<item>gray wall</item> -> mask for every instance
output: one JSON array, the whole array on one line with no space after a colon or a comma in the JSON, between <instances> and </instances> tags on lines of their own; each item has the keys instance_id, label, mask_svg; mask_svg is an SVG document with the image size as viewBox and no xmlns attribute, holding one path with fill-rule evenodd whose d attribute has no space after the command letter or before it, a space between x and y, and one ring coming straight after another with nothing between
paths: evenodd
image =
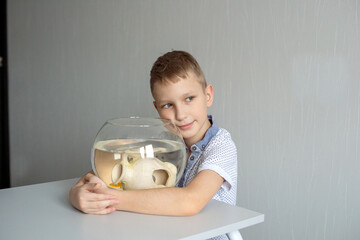
<instances>
[{"instance_id":1,"label":"gray wall","mask_svg":"<svg viewBox=\"0 0 360 240\"><path fill-rule=\"evenodd\" d=\"M92 1L84 0L70 1L8 0L9 76L11 155L11 177L12 187L79 176L90 169L90 149L96 133L106 119L129 115L156 116L148 85L149 71L154 60L160 55L173 49L190 51L201 64L208 80L215 87L215 102L210 112L215 115L219 124L231 132L239 153L239 181L238 204L266 214L266 222L242 231L245 239L359 239L360 235L360 173L360 4L359 0L297 1L276 0L206 1L174 1L164 0L142 1Z\"/></svg>"}]
</instances>

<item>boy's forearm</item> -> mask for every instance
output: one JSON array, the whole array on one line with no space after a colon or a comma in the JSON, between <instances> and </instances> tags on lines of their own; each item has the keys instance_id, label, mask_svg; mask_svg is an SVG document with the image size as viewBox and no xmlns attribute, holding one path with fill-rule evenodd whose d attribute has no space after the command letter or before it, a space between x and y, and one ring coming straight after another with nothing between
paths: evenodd
<instances>
[{"instance_id":1,"label":"boy's forearm","mask_svg":"<svg viewBox=\"0 0 360 240\"><path fill-rule=\"evenodd\" d=\"M115 189L111 194L115 193L120 203L116 206L117 210L129 211L147 214L163 215L178 216L188 216L193 215L197 213L204 207L206 203L202 204L197 201L194 201L194 199L186 188L162 188L158 189L138 190L117 191Z\"/></svg>"}]
</instances>

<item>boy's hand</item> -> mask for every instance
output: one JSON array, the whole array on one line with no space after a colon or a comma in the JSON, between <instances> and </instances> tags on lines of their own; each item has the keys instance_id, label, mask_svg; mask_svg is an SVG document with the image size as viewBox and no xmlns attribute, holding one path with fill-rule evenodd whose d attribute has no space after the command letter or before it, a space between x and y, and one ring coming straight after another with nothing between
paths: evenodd
<instances>
[{"instance_id":1,"label":"boy's hand","mask_svg":"<svg viewBox=\"0 0 360 240\"><path fill-rule=\"evenodd\" d=\"M105 183L92 172L91 172L87 173L87 174L82 177L84 178L82 178L84 183L98 183L102 185L100 186L106 186Z\"/></svg>"},{"instance_id":2,"label":"boy's hand","mask_svg":"<svg viewBox=\"0 0 360 240\"><path fill-rule=\"evenodd\" d=\"M107 214L112 212L116 210L114 205L118 204L118 200L114 196L107 194L96 193L94 192L102 188L106 188L105 184L98 178L94 174L89 173L79 180L79 182L70 190L69 197L70 201L74 207L81 211L85 213L94 214Z\"/></svg>"}]
</instances>

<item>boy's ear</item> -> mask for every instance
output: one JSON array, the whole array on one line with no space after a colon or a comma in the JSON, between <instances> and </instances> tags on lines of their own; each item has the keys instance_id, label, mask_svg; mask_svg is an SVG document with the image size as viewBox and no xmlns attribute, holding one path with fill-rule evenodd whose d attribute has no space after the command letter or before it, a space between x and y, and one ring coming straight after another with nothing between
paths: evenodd
<instances>
[{"instance_id":1,"label":"boy's ear","mask_svg":"<svg viewBox=\"0 0 360 240\"><path fill-rule=\"evenodd\" d=\"M210 107L212 105L213 101L213 86L210 84L208 84L205 89L205 93L206 97L207 107Z\"/></svg>"},{"instance_id":2,"label":"boy's ear","mask_svg":"<svg viewBox=\"0 0 360 240\"><path fill-rule=\"evenodd\" d=\"M158 110L157 106L155 101L153 101L153 104L156 110Z\"/></svg>"}]
</instances>

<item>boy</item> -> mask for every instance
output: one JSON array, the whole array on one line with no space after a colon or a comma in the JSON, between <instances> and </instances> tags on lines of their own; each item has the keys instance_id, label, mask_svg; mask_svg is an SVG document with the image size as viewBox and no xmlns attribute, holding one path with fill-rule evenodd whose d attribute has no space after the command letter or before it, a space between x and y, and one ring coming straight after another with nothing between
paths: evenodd
<instances>
[{"instance_id":1,"label":"boy","mask_svg":"<svg viewBox=\"0 0 360 240\"><path fill-rule=\"evenodd\" d=\"M140 190L131 190L121 191L108 188L92 172L85 175L70 191L70 200L74 207L86 213L99 214L106 214L116 210L130 211L148 214L186 216L197 214L212 198L235 205L236 201L237 175L237 155L236 148L228 132L218 127L212 116L207 116L207 110L213 103L213 86L207 84L203 73L198 63L189 53L181 51L172 51L158 58L152 67L150 83L152 95L154 99L153 103L160 117L171 120L179 129L187 148L188 159L185 171L177 187Z\"/></svg>"}]
</instances>

